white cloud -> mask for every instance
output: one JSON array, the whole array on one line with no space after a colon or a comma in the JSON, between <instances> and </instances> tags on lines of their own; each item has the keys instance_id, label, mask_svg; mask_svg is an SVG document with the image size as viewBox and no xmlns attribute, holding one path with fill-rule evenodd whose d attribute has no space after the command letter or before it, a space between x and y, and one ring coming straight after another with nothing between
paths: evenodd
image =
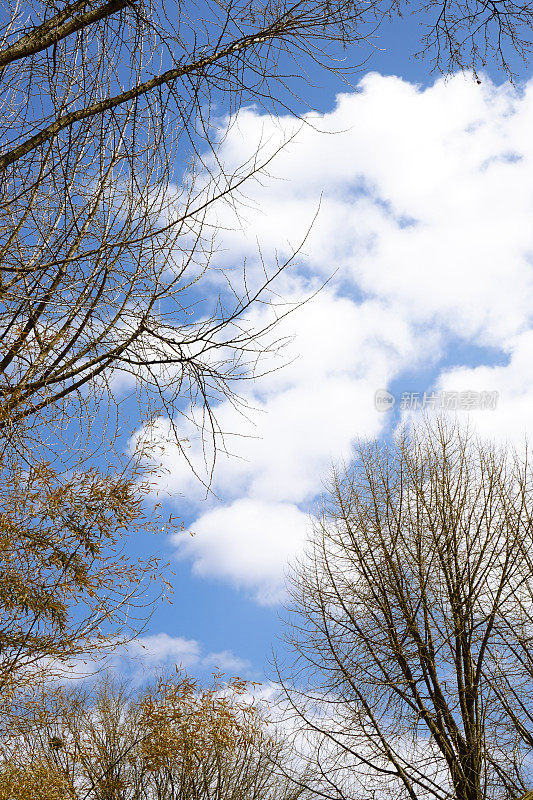
<instances>
[{"instance_id":1,"label":"white cloud","mask_svg":"<svg viewBox=\"0 0 533 800\"><path fill-rule=\"evenodd\" d=\"M249 661L240 658L236 656L229 650L224 650L217 652L213 652L202 658L201 664L204 669L222 670L233 674L237 673L241 676L250 670L251 665Z\"/></svg>"},{"instance_id":2,"label":"white cloud","mask_svg":"<svg viewBox=\"0 0 533 800\"><path fill-rule=\"evenodd\" d=\"M175 540L182 557L191 558L195 574L221 578L252 594L261 603L277 603L283 596L283 576L288 561L300 551L305 537L307 508L320 489L323 478L339 458L349 458L356 435L377 436L384 421L373 405L375 389L387 384L401 368L419 358L410 326L376 302L357 303L330 290L325 290L284 322L284 327L297 332L293 343L282 355L291 365L265 376L259 383L242 387L250 406L245 416L228 401L217 407L217 421L225 435L218 453L212 488L223 504L211 499L190 527L195 537L178 536ZM162 483L167 491L181 493L199 504L204 490L175 446L167 445L162 458L165 472ZM190 442L187 454L198 472L208 479L203 463L206 445L191 427L182 429ZM166 421L160 420L160 431L165 436Z\"/></svg>"},{"instance_id":3,"label":"white cloud","mask_svg":"<svg viewBox=\"0 0 533 800\"><path fill-rule=\"evenodd\" d=\"M139 670L157 670L167 666L177 665L182 668L210 669L212 666L222 670L238 670L245 671L250 668L250 662L239 658L228 650L218 652L204 653L202 648L198 641L177 636L171 636L166 633L162 632L157 634L140 637L117 649L112 660L117 668Z\"/></svg>"},{"instance_id":4,"label":"white cloud","mask_svg":"<svg viewBox=\"0 0 533 800\"><path fill-rule=\"evenodd\" d=\"M527 135L533 115L533 82L521 93L507 86L495 87L486 81L481 87L467 76L458 75L446 83L442 81L423 91L396 78L370 74L361 82L358 93L341 95L333 112L312 119L317 129L304 126L270 169L276 176L246 190L254 205L243 212L247 237L237 230L222 237L229 248L253 251L253 238L257 236L265 253L288 242L296 243L304 233L322 194L320 214L305 246L308 268L327 276L338 266L337 280L370 294L398 310L404 318L432 325L436 323L461 336L480 338L495 345L520 331L530 321L533 284L529 262L533 244L533 231L530 221L533 210L533 145ZM296 127L293 119L283 117L271 123L249 110L231 132L227 158L253 146L265 124L286 135ZM231 215L228 208L220 217L229 227Z\"/></svg>"},{"instance_id":5,"label":"white cloud","mask_svg":"<svg viewBox=\"0 0 533 800\"><path fill-rule=\"evenodd\" d=\"M412 330L408 323L375 301L358 303L325 288L319 295L288 317L276 331L277 335L292 333L295 339L279 356L262 360L262 370L274 369L256 383L242 385L241 390L250 408L244 412L228 401L219 405L215 413L225 441L220 441L213 487L216 494L227 500L247 496L265 501L302 503L314 497L323 475L338 458L349 457L355 435L377 435L383 420L373 406L374 391L396 375L401 368L416 361L419 356ZM205 492L177 448L169 445L164 448L162 459L164 474L160 484L168 490L199 501ZM210 441L203 442L194 427L179 421L180 431L187 440L187 456L206 481L211 460ZM166 421L160 420L153 435L171 439ZM434 353L437 344L428 336L426 356Z\"/></svg>"},{"instance_id":6,"label":"white cloud","mask_svg":"<svg viewBox=\"0 0 533 800\"><path fill-rule=\"evenodd\" d=\"M250 673L251 664L248 660L240 658L229 650L207 653L198 641L162 633L138 637L125 644L116 644L115 649L102 652L98 658L74 658L65 664L49 659L37 665L53 679L58 679L64 682L75 682L94 679L104 671L127 676L130 682L140 684L160 673L167 668L176 667L196 673L210 673L217 670L234 675L244 676Z\"/></svg>"},{"instance_id":7,"label":"white cloud","mask_svg":"<svg viewBox=\"0 0 533 800\"><path fill-rule=\"evenodd\" d=\"M494 409L480 409L469 412L469 420L482 436L502 443L509 442L520 450L529 436L530 441L533 434L533 372L531 368L533 361L533 331L529 331L515 338L510 345L508 363L496 366L479 366L472 368L464 366L442 372L439 381L439 388L444 391L453 392L497 392L497 401Z\"/></svg>"},{"instance_id":8,"label":"white cloud","mask_svg":"<svg viewBox=\"0 0 533 800\"><path fill-rule=\"evenodd\" d=\"M199 664L200 658L200 646L198 642L180 637L173 637L164 632L158 634L136 638L120 649L116 655L121 660L137 662L150 667L158 667L171 662L186 667Z\"/></svg>"},{"instance_id":9,"label":"white cloud","mask_svg":"<svg viewBox=\"0 0 533 800\"><path fill-rule=\"evenodd\" d=\"M204 577L218 577L228 580L238 586L252 591L260 604L276 603L284 598L284 569L288 560L300 552L305 539L308 522L307 515L298 509L296 505L288 503L263 502L245 498L236 501L230 505L213 509L200 516L191 527L194 537L175 536L175 540L182 556L193 559L193 572Z\"/></svg>"},{"instance_id":10,"label":"white cloud","mask_svg":"<svg viewBox=\"0 0 533 800\"><path fill-rule=\"evenodd\" d=\"M220 225L218 265L236 264L246 255L251 276L260 269L257 241L268 264L277 252L283 258L304 238L320 202L320 213L304 245L299 265L280 279L279 294L293 300L305 297L337 269L325 290L283 322L279 333L296 335L284 356L291 364L241 388L251 408L245 417L228 402L219 405L216 415L232 458L220 451L213 481L214 498L201 505L202 491L176 448L164 447L165 489L185 496L197 517L190 527L197 536L177 539L180 556L191 559L195 573L220 578L251 593L261 604L281 599L285 564L303 546L307 511L319 493L332 461L349 457L355 437L379 435L387 419L373 409L374 391L423 363L438 372L440 359L452 352L455 343L499 348L511 361L504 367L464 365L453 370L441 368L440 387L500 391L498 412L479 412L479 426L513 436L532 426L533 386L529 364L532 349L533 260L533 80L521 90L484 81L482 87L462 74L423 90L398 78L369 74L354 93L341 95L330 114L310 115L299 131L293 118L268 118L251 109L245 110L226 137L221 154L229 170L243 162L260 140L272 148L296 131L295 138L269 167L269 175L246 185L247 204L236 213L230 205L221 205L210 222ZM192 462L202 474L202 459L211 460L191 426L178 422ZM268 312L262 308L251 313L250 324L264 320ZM159 429L162 434L168 422L161 419Z\"/></svg>"},{"instance_id":11,"label":"white cloud","mask_svg":"<svg viewBox=\"0 0 533 800\"><path fill-rule=\"evenodd\" d=\"M74 659L63 665L51 662L47 672L56 676L63 682L75 682L95 679L104 672L110 672L127 678L130 683L138 685L150 680L166 669L179 668L193 673L208 674L216 670L233 675L245 676L250 673L251 663L228 650L207 653L197 640L162 633L138 637L125 644L118 644L112 652L104 653L98 659L87 658Z\"/></svg>"}]
</instances>

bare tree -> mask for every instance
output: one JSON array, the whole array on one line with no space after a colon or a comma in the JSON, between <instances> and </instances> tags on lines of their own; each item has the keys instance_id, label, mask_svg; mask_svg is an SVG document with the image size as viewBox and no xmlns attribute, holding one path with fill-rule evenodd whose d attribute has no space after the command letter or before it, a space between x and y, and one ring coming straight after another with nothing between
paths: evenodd
<instances>
[{"instance_id":1,"label":"bare tree","mask_svg":"<svg viewBox=\"0 0 533 800\"><path fill-rule=\"evenodd\" d=\"M10 430L45 413L55 413L60 424L79 408L96 413L91 403L112 387L117 371L132 374L144 406L155 403L170 416L186 411L186 399L200 400L208 412L212 398L229 391L231 379L243 375L262 347L261 331L246 328L246 311L259 300L268 302L270 284L284 265L273 265L262 277L230 284L210 306L204 284L210 276L211 238L203 227L207 210L214 201L229 197L268 160L259 153L230 176L217 161L217 135L211 121L211 109L236 110L241 102L251 99L270 106L284 85L286 97L292 88L288 75L304 74L306 59L327 63L328 42L345 46L364 41L399 3L374 0L307 0L253 3L248 0L182 1L157 6L143 0L107 0L103 2L39 0L25 4L5 0L0 49L0 340L0 427ZM510 51L527 52L531 3L438 0L420 9L430 30L423 46L434 52L439 68L476 66L495 53L505 66Z\"/></svg>"},{"instance_id":2,"label":"bare tree","mask_svg":"<svg viewBox=\"0 0 533 800\"><path fill-rule=\"evenodd\" d=\"M533 785L533 769L530 756L533 743L533 484L529 460L481 442L456 426L442 422L428 423L390 445L364 444L358 448L354 466L335 475L331 493L317 522L309 552L293 575L294 604L289 639L294 658L292 671L283 678L287 694L315 744L314 755L322 776L315 789L325 797L479 800L520 796Z\"/></svg>"},{"instance_id":3,"label":"bare tree","mask_svg":"<svg viewBox=\"0 0 533 800\"><path fill-rule=\"evenodd\" d=\"M308 38L345 38L361 11L343 0L339 5L312 2L296 6L273 4L253 10L248 4L169 5L161 8L118 0L95 5L85 2L7 6L1 51L0 162L2 193L0 204L0 338L4 347L0 361L0 425L9 428L46 410L56 410L60 421L68 418L81 403L86 408L120 371L133 375L145 404L155 400L171 416L182 409L181 400L198 398L208 411L212 397L227 391L231 378L244 375L243 362L253 361L261 347L261 331L248 331L244 319L247 309L261 297L267 302L269 284L284 265L277 265L260 280L247 276L240 287L230 284L209 307L204 287L213 242L202 226L207 207L234 191L262 165L260 153L233 175L226 175L217 161L209 107L218 102L235 109L243 93L258 99L267 91L274 49L282 50L292 38L305 44ZM210 152L211 167L201 153Z\"/></svg>"}]
</instances>

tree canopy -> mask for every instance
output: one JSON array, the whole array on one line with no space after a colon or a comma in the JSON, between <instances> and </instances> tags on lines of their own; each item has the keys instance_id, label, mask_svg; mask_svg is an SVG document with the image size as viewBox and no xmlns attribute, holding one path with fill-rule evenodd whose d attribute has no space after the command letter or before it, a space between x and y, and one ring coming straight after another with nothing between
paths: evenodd
<instances>
[{"instance_id":1,"label":"tree canopy","mask_svg":"<svg viewBox=\"0 0 533 800\"><path fill-rule=\"evenodd\" d=\"M317 788L328 798L381 797L445 800L481 800L522 795L533 783L530 755L533 742L533 675L531 654L533 642L533 482L529 458L483 443L454 425L441 421L405 434L388 446L371 443L360 447L353 467L337 472L322 514L317 518L312 546L293 578L294 610L288 635L294 658L292 676L285 679L286 692L309 730L314 731L319 744L315 752L323 777Z\"/></svg>"}]
</instances>

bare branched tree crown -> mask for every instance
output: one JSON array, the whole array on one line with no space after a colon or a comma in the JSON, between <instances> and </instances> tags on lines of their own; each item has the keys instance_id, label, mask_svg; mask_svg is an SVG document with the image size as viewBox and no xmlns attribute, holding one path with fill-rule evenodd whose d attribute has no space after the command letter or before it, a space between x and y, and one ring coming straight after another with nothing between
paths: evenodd
<instances>
[{"instance_id":1,"label":"bare branched tree crown","mask_svg":"<svg viewBox=\"0 0 533 800\"><path fill-rule=\"evenodd\" d=\"M202 234L202 220L209 204L231 192L262 165L260 155L231 176L218 169L210 181L194 179L205 167L201 154L215 149L209 113L214 101L225 110L235 110L244 99L270 103L290 57L297 62L287 72L301 75L307 59L324 62L329 41L347 46L365 39L400 4L395 0L340 0L176 2L158 6L139 0L12 2L5 0L0 47L0 340L0 426L32 418L45 410L56 409L60 417L108 383L113 369L133 374L148 397L157 397L171 416L176 399L191 396L208 405L212 394L227 391L229 379L242 372L242 363L260 346L260 331L249 332L239 324L249 307L264 294L280 267L274 264L261 286L238 292L231 303L226 297L197 314L194 304L206 295L197 284L209 265L210 241ZM421 9L430 27L422 47L430 51L439 68L479 66L493 54L506 66L509 52L530 47L523 34L531 22L532 5L503 0L488 4L479 0L435 0Z\"/></svg>"},{"instance_id":2,"label":"bare branched tree crown","mask_svg":"<svg viewBox=\"0 0 533 800\"><path fill-rule=\"evenodd\" d=\"M295 572L293 584L294 603L290 641L294 657L292 674L284 680L287 693L318 745L314 753L322 777L316 789L331 798L398 798L446 800L478 800L519 797L533 785L533 514L533 482L528 458L481 443L464 431L443 421L424 425L389 447L372 444L360 446L354 466L337 474L323 512L317 520L310 550Z\"/></svg>"}]
</instances>

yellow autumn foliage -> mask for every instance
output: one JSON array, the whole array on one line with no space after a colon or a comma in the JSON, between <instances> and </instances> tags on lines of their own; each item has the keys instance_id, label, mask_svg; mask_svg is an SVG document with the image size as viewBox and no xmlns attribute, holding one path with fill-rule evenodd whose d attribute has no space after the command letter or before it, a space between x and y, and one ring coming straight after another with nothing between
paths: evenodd
<instances>
[{"instance_id":1,"label":"yellow autumn foliage","mask_svg":"<svg viewBox=\"0 0 533 800\"><path fill-rule=\"evenodd\" d=\"M0 800L69 800L76 797L73 787L63 772L47 760L37 759L26 765L20 765L4 764L0 770Z\"/></svg>"}]
</instances>

